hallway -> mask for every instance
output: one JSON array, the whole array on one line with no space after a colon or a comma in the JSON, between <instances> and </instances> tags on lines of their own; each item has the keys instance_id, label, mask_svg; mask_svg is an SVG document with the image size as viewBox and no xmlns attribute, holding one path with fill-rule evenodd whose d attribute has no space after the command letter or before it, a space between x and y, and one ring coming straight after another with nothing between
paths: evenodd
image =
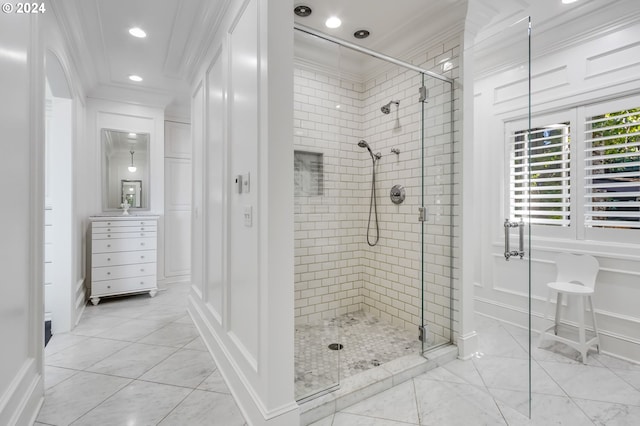
<instances>
[{"instance_id":1,"label":"hallway","mask_svg":"<svg viewBox=\"0 0 640 426\"><path fill-rule=\"evenodd\" d=\"M219 372L186 311L189 283L170 284L151 299L148 294L102 300L96 307L88 303L79 325L70 333L54 335L45 349L45 400L35 425L195 425L219 425L230 426L246 424Z\"/></svg>"}]
</instances>

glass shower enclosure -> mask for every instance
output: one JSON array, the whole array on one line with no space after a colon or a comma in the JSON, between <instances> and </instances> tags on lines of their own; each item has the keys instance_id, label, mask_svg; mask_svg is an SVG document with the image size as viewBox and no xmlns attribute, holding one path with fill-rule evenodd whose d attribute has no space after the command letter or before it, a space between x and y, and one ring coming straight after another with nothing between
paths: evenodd
<instances>
[{"instance_id":1,"label":"glass shower enclosure","mask_svg":"<svg viewBox=\"0 0 640 426\"><path fill-rule=\"evenodd\" d=\"M297 401L303 401L338 388L343 380L401 357L419 354L428 357L431 349L451 343L455 325L453 313L455 298L453 275L457 232L455 226L455 187L459 175L454 164L459 160L456 141L454 77L457 73L459 46L451 43L432 58L406 63L296 24L296 55L294 81L295 269L295 388ZM308 52L323 52L321 56L309 60Z\"/></svg>"}]
</instances>

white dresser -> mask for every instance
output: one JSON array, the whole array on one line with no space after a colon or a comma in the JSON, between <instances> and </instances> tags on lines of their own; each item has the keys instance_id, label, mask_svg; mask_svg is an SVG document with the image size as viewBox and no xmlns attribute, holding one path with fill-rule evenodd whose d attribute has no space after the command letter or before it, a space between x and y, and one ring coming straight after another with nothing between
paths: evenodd
<instances>
[{"instance_id":1,"label":"white dresser","mask_svg":"<svg viewBox=\"0 0 640 426\"><path fill-rule=\"evenodd\" d=\"M90 263L89 291L91 302L96 306L99 302L101 297L144 292L149 292L151 297L155 296L157 292L157 216L94 216L89 218L91 223L89 243Z\"/></svg>"}]
</instances>

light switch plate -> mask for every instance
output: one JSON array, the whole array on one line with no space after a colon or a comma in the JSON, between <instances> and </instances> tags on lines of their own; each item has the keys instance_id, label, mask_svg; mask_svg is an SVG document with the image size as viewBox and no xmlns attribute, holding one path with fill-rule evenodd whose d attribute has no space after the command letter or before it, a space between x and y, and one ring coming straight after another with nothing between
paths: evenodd
<instances>
[{"instance_id":1,"label":"light switch plate","mask_svg":"<svg viewBox=\"0 0 640 426\"><path fill-rule=\"evenodd\" d=\"M244 218L244 224L247 228L252 226L252 206L244 206L244 210L243 214Z\"/></svg>"}]
</instances>

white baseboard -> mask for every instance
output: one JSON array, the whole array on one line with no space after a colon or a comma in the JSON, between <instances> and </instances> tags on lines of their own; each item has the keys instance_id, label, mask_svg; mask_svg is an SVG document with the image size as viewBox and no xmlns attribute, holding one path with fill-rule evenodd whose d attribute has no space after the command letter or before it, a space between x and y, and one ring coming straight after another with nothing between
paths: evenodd
<instances>
[{"instance_id":1,"label":"white baseboard","mask_svg":"<svg viewBox=\"0 0 640 426\"><path fill-rule=\"evenodd\" d=\"M252 426L286 426L299 425L300 419L299 406L294 402L285 406L270 410L266 409L260 400L255 391L224 345L223 340L212 326L206 316L205 309L194 296L190 294L188 310L204 342L212 356L220 372L231 392L247 423Z\"/></svg>"},{"instance_id":2,"label":"white baseboard","mask_svg":"<svg viewBox=\"0 0 640 426\"><path fill-rule=\"evenodd\" d=\"M35 359L29 358L24 363L9 386L0 398L0 424L9 426L20 425L29 425L33 424L44 400L44 382L42 372L38 370Z\"/></svg>"}]
</instances>

